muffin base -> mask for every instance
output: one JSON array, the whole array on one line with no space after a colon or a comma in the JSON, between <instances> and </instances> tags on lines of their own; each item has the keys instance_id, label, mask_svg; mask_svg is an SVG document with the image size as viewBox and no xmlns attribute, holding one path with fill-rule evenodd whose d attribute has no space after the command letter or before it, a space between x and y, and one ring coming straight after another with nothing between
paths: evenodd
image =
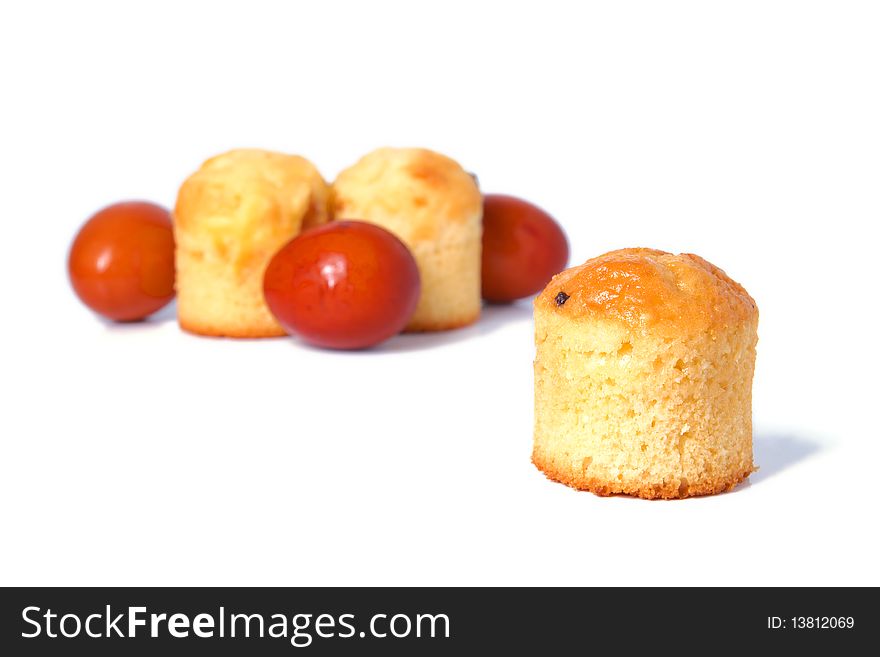
<instances>
[{"instance_id":1,"label":"muffin base","mask_svg":"<svg viewBox=\"0 0 880 657\"><path fill-rule=\"evenodd\" d=\"M431 321L425 320L411 323L404 329L403 333L420 333L452 330L469 326L477 322L480 316L479 311L469 317L463 319L459 318L443 321L439 320Z\"/></svg>"},{"instance_id":2,"label":"muffin base","mask_svg":"<svg viewBox=\"0 0 880 657\"><path fill-rule=\"evenodd\" d=\"M255 326L247 326L243 325L234 327L228 326L221 327L208 323L201 323L178 317L178 322L181 329L188 333L201 336L216 337L250 339L282 337L288 334L279 327Z\"/></svg>"},{"instance_id":3,"label":"muffin base","mask_svg":"<svg viewBox=\"0 0 880 657\"><path fill-rule=\"evenodd\" d=\"M750 476L757 468L736 472L720 478L688 484L684 484L675 479L664 482L654 482L639 480L612 481L595 477L579 476L567 469L558 468L554 461L537 452L532 453L532 462L548 479L582 491L587 491L602 497L617 495L631 496L646 499L679 499L716 494L732 490Z\"/></svg>"},{"instance_id":4,"label":"muffin base","mask_svg":"<svg viewBox=\"0 0 880 657\"><path fill-rule=\"evenodd\" d=\"M480 292L480 257L481 243L478 233L473 239L442 242L432 242L409 245L419 269L421 282L421 294L417 307L403 332L425 332L451 330L472 324L480 317L482 302Z\"/></svg>"}]
</instances>

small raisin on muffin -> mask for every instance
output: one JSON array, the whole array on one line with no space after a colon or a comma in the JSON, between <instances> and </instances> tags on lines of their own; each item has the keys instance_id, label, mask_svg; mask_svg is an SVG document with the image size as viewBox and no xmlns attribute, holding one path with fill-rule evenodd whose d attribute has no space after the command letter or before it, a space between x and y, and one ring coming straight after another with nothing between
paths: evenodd
<instances>
[{"instance_id":1,"label":"small raisin on muffin","mask_svg":"<svg viewBox=\"0 0 880 657\"><path fill-rule=\"evenodd\" d=\"M411 250L420 269L422 292L415 312L406 331L437 331L461 327L475 322L479 317L481 305L480 285L482 220L482 198L475 179L455 161L441 154L422 148L381 148L370 153L339 174L331 189L334 219L361 220L382 226L397 235Z\"/></svg>"},{"instance_id":2,"label":"small raisin on muffin","mask_svg":"<svg viewBox=\"0 0 880 657\"><path fill-rule=\"evenodd\" d=\"M732 489L753 472L751 393L757 338L758 309L746 290L717 267L693 254L676 255L653 249L632 248L613 251L556 275L535 301L535 416L532 462L550 479L601 495L623 494L647 498L677 498L713 494Z\"/></svg>"},{"instance_id":3,"label":"small raisin on muffin","mask_svg":"<svg viewBox=\"0 0 880 657\"><path fill-rule=\"evenodd\" d=\"M201 335L249 338L280 336L286 334L266 305L263 295L263 275L270 259L282 246L304 229L328 222L330 189L314 166L302 157L255 149L238 149L208 159L180 188L173 216L175 234L178 320L184 330Z\"/></svg>"}]
</instances>

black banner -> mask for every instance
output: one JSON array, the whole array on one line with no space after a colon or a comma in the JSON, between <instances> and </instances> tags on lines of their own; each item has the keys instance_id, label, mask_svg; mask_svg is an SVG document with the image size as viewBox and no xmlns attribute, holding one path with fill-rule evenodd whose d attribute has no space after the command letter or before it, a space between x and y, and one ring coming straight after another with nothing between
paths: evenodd
<instances>
[{"instance_id":1,"label":"black banner","mask_svg":"<svg viewBox=\"0 0 880 657\"><path fill-rule=\"evenodd\" d=\"M341 655L345 654L440 655L475 649L534 651L578 650L585 653L609 645L627 655L634 650L709 652L722 646L737 649L809 647L839 650L859 645L877 633L876 589L569 588L426 589L422 588L213 588L191 589L145 588L33 588L2 590L0 655L88 654L93 655L160 654L164 656L210 654L282 655L286 654Z\"/></svg>"}]
</instances>

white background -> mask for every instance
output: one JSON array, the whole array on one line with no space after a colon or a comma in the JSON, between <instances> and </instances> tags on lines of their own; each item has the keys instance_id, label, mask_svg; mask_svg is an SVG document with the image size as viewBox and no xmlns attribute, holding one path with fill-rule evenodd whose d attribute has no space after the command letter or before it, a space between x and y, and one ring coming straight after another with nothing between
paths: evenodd
<instances>
[{"instance_id":1,"label":"white background","mask_svg":"<svg viewBox=\"0 0 880 657\"><path fill-rule=\"evenodd\" d=\"M0 179L2 186L2 409L0 413L0 584L232 585L443 584L877 584L878 396L876 224L880 215L880 19L876 3L755 2L707 3L446 2L23 3L0 10ZM169 312L140 327L106 325L77 303L66 281L66 249L80 223L102 205L134 196L172 205L178 185L204 158L232 147L253 146L304 154L329 178L370 149L384 145L421 145L447 152L479 175L484 190L517 194L542 204L566 226L574 264L615 247L644 246L698 253L724 268L753 294L762 312L754 407L757 474L732 494L675 502L603 499L549 482L530 465L532 329L530 303L488 310L479 326L446 334L399 337L372 353L323 353L285 339L241 343L182 335Z\"/></svg>"}]
</instances>

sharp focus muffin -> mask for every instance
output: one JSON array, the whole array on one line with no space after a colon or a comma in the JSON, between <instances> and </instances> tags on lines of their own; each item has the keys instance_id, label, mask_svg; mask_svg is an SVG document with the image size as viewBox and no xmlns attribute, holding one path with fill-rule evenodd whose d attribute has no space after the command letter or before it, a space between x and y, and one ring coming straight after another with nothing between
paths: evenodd
<instances>
[{"instance_id":1,"label":"sharp focus muffin","mask_svg":"<svg viewBox=\"0 0 880 657\"><path fill-rule=\"evenodd\" d=\"M753 471L751 408L751 392L757 337L758 310L750 295L720 269L694 254L677 255L650 249L623 249L606 254L556 275L535 302L535 418L533 463L551 479L602 495L625 494L648 498L676 498L717 493L733 488Z\"/></svg>"}]
</instances>

